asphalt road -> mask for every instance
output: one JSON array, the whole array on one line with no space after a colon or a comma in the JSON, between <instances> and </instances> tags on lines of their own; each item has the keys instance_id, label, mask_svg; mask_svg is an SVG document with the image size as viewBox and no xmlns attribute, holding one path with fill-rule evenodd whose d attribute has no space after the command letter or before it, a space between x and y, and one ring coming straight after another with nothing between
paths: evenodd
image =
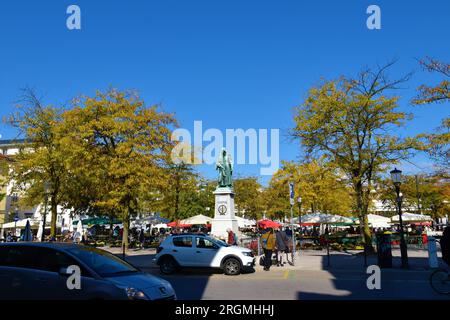
<instances>
[{"instance_id":1,"label":"asphalt road","mask_svg":"<svg viewBox=\"0 0 450 320\"><path fill-rule=\"evenodd\" d=\"M312 300L335 299L357 300L362 299L366 300L381 299L446 299L450 300L450 296L442 296L434 292L430 286L428 280L430 272L418 271L388 270L381 273L381 289L368 290L366 282L369 275L359 271L338 270L340 271L288 270L274 267L268 273L258 269L256 272L237 276L228 276L208 270L186 270L172 276L162 276L157 269L150 269L144 270L168 280L173 286L180 300L208 300L212 299L237 300Z\"/></svg>"},{"instance_id":2,"label":"asphalt road","mask_svg":"<svg viewBox=\"0 0 450 320\"><path fill-rule=\"evenodd\" d=\"M279 267L273 266L269 272L265 272L258 266L254 272L233 276L226 276L219 271L190 269L168 276L160 274L158 267L151 262L154 255L152 251L142 252L134 252L126 259L143 270L168 280L176 290L178 298L182 300L207 300L211 299L238 300L307 300L342 299L346 300L401 299L439 300L443 299L450 300L450 296L443 296L434 292L429 283L429 277L432 271L427 266L426 250L410 251L410 270L401 270L399 252L394 251L394 269L381 269L381 289L368 290L367 281L369 275L363 265L363 256L358 254L334 253L331 257L331 265L323 252L303 252L295 267ZM372 256L368 261L369 265L376 264L376 257Z\"/></svg>"}]
</instances>

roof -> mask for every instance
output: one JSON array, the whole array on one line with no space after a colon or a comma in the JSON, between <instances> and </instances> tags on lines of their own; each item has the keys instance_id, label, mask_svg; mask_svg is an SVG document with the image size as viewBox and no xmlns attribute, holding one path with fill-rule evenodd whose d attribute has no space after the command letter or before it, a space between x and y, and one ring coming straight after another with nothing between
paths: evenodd
<instances>
[{"instance_id":1,"label":"roof","mask_svg":"<svg viewBox=\"0 0 450 320\"><path fill-rule=\"evenodd\" d=\"M3 246L31 246L40 247L53 248L66 249L79 247L80 245L75 244L71 243L55 242L8 242L6 243L0 243L0 247Z\"/></svg>"},{"instance_id":2,"label":"roof","mask_svg":"<svg viewBox=\"0 0 450 320\"><path fill-rule=\"evenodd\" d=\"M22 144L23 144L27 141L24 139L8 139L6 140L0 140L0 147L5 146L12 146Z\"/></svg>"}]
</instances>

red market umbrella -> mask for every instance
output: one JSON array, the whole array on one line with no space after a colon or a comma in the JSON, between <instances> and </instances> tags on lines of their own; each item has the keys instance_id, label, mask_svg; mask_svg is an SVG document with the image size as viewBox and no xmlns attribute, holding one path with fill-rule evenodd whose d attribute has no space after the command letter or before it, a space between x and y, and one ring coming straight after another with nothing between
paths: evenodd
<instances>
[{"instance_id":1,"label":"red market umbrella","mask_svg":"<svg viewBox=\"0 0 450 320\"><path fill-rule=\"evenodd\" d=\"M302 224L298 224L301 226L320 226L320 223L300 223Z\"/></svg>"},{"instance_id":2,"label":"red market umbrella","mask_svg":"<svg viewBox=\"0 0 450 320\"><path fill-rule=\"evenodd\" d=\"M168 227L172 227L187 228L191 227L191 225L189 224L180 224L179 221L174 221L167 224Z\"/></svg>"},{"instance_id":3,"label":"red market umbrella","mask_svg":"<svg viewBox=\"0 0 450 320\"><path fill-rule=\"evenodd\" d=\"M261 220L258 222L258 226L263 229L272 228L277 228L281 227L281 224L278 223L271 220L265 219L267 220Z\"/></svg>"}]
</instances>

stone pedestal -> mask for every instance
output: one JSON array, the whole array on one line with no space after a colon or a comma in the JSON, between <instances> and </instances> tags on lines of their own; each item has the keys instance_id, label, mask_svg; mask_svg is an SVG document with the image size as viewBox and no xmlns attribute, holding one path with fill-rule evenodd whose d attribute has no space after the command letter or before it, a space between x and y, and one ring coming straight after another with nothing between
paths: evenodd
<instances>
[{"instance_id":1,"label":"stone pedestal","mask_svg":"<svg viewBox=\"0 0 450 320\"><path fill-rule=\"evenodd\" d=\"M214 218L212 222L211 233L214 236L218 238L224 238L226 241L228 236L227 231L229 227L238 236L238 223L235 217L234 194L233 190L230 188L223 188L218 188L214 191L215 199L215 214Z\"/></svg>"}]
</instances>

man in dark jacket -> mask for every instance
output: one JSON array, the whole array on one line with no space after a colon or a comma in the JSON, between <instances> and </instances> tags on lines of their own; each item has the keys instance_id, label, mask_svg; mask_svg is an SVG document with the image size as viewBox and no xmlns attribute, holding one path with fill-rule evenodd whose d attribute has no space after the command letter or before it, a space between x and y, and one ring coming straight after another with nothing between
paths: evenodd
<instances>
[{"instance_id":1,"label":"man in dark jacket","mask_svg":"<svg viewBox=\"0 0 450 320\"><path fill-rule=\"evenodd\" d=\"M277 262L277 266L283 266L284 264L282 259L283 255L287 250L287 237L285 231L280 230L276 230L276 250Z\"/></svg>"},{"instance_id":2,"label":"man in dark jacket","mask_svg":"<svg viewBox=\"0 0 450 320\"><path fill-rule=\"evenodd\" d=\"M276 232L277 248L277 264L278 266L282 266L284 265L283 260L283 255L286 255L286 260L291 266L292 264L289 260L289 244L290 240L288 235L287 235L285 230L280 230Z\"/></svg>"}]
</instances>

